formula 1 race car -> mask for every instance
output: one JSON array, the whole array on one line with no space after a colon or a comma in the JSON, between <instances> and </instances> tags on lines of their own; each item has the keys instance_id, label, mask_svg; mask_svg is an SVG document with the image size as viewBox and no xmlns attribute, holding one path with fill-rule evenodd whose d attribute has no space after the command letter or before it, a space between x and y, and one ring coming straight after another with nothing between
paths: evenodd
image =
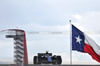
<instances>
[{"instance_id":1,"label":"formula 1 race car","mask_svg":"<svg viewBox=\"0 0 100 66\"><path fill-rule=\"evenodd\" d=\"M62 62L61 56L55 56L57 55L52 56L52 53L51 53L45 52L47 53L38 53L38 56L34 56L33 61L34 64L61 64Z\"/></svg>"}]
</instances>

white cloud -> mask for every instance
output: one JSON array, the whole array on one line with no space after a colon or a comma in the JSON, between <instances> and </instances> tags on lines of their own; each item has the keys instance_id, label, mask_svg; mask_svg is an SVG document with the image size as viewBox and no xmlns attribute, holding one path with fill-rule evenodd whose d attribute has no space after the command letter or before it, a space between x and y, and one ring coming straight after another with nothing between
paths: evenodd
<instances>
[{"instance_id":1,"label":"white cloud","mask_svg":"<svg viewBox=\"0 0 100 66\"><path fill-rule=\"evenodd\" d=\"M75 14L77 15L71 15L79 21L82 19L81 15Z\"/></svg>"},{"instance_id":2,"label":"white cloud","mask_svg":"<svg viewBox=\"0 0 100 66\"><path fill-rule=\"evenodd\" d=\"M73 51L72 54L72 60L73 64L85 64L83 65L88 64L92 64L90 65L95 64L100 64L100 63L96 62L98 61L93 60L91 56L87 53L83 53L75 51Z\"/></svg>"},{"instance_id":3,"label":"white cloud","mask_svg":"<svg viewBox=\"0 0 100 66\"><path fill-rule=\"evenodd\" d=\"M99 25L100 27L100 17L99 19L100 15L100 12L90 12L83 14L77 14L72 16L77 19L76 25L77 24L78 26L79 24L81 28L82 25L84 29L88 31L99 31L100 30Z\"/></svg>"},{"instance_id":4,"label":"white cloud","mask_svg":"<svg viewBox=\"0 0 100 66\"><path fill-rule=\"evenodd\" d=\"M0 64L14 64L14 61L11 59L0 59Z\"/></svg>"},{"instance_id":5,"label":"white cloud","mask_svg":"<svg viewBox=\"0 0 100 66\"><path fill-rule=\"evenodd\" d=\"M19 27L25 30L32 31L41 31L39 32L44 31L68 31L69 28L68 25L64 24L66 25L60 25L50 26L42 25L34 23L30 23L26 25L22 25Z\"/></svg>"}]
</instances>

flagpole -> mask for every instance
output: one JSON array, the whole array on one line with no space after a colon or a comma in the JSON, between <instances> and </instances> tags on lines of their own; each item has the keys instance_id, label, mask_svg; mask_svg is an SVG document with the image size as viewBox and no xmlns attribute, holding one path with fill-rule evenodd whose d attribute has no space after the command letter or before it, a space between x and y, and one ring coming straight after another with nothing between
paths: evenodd
<instances>
[{"instance_id":1,"label":"flagpole","mask_svg":"<svg viewBox=\"0 0 100 66\"><path fill-rule=\"evenodd\" d=\"M71 20L69 20L70 26L70 65L72 65L72 29Z\"/></svg>"}]
</instances>

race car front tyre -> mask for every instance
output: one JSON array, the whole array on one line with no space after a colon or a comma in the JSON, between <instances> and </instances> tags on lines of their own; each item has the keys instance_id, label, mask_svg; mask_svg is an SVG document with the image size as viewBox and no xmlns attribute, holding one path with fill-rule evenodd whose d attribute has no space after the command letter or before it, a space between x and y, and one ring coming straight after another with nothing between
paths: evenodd
<instances>
[{"instance_id":1,"label":"race car front tyre","mask_svg":"<svg viewBox=\"0 0 100 66\"><path fill-rule=\"evenodd\" d=\"M57 64L61 64L62 62L61 56L57 56Z\"/></svg>"}]
</instances>

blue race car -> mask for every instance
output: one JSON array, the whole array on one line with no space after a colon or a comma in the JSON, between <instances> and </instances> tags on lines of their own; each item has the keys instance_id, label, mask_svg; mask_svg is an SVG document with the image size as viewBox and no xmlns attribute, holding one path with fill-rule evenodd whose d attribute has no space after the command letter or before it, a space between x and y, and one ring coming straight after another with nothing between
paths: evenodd
<instances>
[{"instance_id":1,"label":"blue race car","mask_svg":"<svg viewBox=\"0 0 100 66\"><path fill-rule=\"evenodd\" d=\"M38 53L38 56L34 56L33 61L34 64L61 64L62 62L61 56L55 56L57 55L52 56L52 53L51 53L45 52L47 53Z\"/></svg>"}]
</instances>

